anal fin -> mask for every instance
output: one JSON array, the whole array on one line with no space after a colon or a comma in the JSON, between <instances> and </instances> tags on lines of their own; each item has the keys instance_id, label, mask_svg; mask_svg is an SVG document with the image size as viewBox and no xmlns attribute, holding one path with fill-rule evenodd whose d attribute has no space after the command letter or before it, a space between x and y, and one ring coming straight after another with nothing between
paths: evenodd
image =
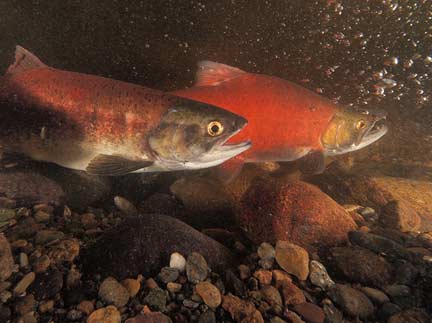
<instances>
[{"instance_id":1,"label":"anal fin","mask_svg":"<svg viewBox=\"0 0 432 323\"><path fill-rule=\"evenodd\" d=\"M93 175L110 176L119 176L127 174L149 166L153 164L153 161L139 160L132 160L121 156L100 154L91 160L86 169L88 173Z\"/></svg>"}]
</instances>

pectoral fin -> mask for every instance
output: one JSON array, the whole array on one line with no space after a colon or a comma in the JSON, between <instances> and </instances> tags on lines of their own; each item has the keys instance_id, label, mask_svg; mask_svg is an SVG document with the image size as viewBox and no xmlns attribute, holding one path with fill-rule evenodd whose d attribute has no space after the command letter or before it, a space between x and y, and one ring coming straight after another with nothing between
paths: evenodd
<instances>
[{"instance_id":1,"label":"pectoral fin","mask_svg":"<svg viewBox=\"0 0 432 323\"><path fill-rule=\"evenodd\" d=\"M139 160L132 160L121 156L100 154L91 160L86 169L89 174L107 176L118 176L127 174L149 166L153 164L153 161Z\"/></svg>"},{"instance_id":2,"label":"pectoral fin","mask_svg":"<svg viewBox=\"0 0 432 323\"><path fill-rule=\"evenodd\" d=\"M214 171L218 179L224 184L228 184L234 180L240 173L243 167L244 163L244 159L243 157L238 155L232 158L220 165L216 167Z\"/></svg>"},{"instance_id":3,"label":"pectoral fin","mask_svg":"<svg viewBox=\"0 0 432 323\"><path fill-rule=\"evenodd\" d=\"M299 168L302 173L307 175L318 174L324 172L326 166L323 153L320 151L312 151L301 159L300 161L299 159Z\"/></svg>"}]
</instances>

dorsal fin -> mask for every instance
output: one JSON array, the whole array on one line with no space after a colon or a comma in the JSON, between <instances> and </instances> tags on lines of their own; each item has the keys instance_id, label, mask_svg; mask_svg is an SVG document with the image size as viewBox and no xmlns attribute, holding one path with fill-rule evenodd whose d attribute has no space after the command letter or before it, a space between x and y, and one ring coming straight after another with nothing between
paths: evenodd
<instances>
[{"instance_id":1,"label":"dorsal fin","mask_svg":"<svg viewBox=\"0 0 432 323\"><path fill-rule=\"evenodd\" d=\"M226 81L236 78L247 73L244 71L238 68L223 64L210 61L202 61L198 63L198 70L196 74L196 79L195 86L214 86Z\"/></svg>"},{"instance_id":2,"label":"dorsal fin","mask_svg":"<svg viewBox=\"0 0 432 323\"><path fill-rule=\"evenodd\" d=\"M18 45L15 51L15 62L11 65L9 67L6 73L12 75L22 73L22 72L38 68L42 68L47 67L43 62L33 54L24 48Z\"/></svg>"}]
</instances>

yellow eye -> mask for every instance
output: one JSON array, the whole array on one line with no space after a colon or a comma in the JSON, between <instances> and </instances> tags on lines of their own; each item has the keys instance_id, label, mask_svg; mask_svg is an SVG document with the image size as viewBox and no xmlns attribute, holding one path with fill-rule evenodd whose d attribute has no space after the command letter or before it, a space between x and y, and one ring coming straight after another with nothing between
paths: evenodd
<instances>
[{"instance_id":1,"label":"yellow eye","mask_svg":"<svg viewBox=\"0 0 432 323\"><path fill-rule=\"evenodd\" d=\"M361 130L365 128L367 124L366 123L364 120L359 120L356 125L357 130Z\"/></svg>"},{"instance_id":2,"label":"yellow eye","mask_svg":"<svg viewBox=\"0 0 432 323\"><path fill-rule=\"evenodd\" d=\"M207 128L208 134L213 137L220 135L223 131L224 129L222 124L218 121L212 121L208 124Z\"/></svg>"}]
</instances>

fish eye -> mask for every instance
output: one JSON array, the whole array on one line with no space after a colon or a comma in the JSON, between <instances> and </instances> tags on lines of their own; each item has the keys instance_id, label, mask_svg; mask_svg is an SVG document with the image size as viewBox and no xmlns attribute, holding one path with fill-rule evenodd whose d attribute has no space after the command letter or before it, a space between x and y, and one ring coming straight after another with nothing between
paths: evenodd
<instances>
[{"instance_id":1,"label":"fish eye","mask_svg":"<svg viewBox=\"0 0 432 323\"><path fill-rule=\"evenodd\" d=\"M222 124L218 121L212 121L208 124L207 129L207 131L209 135L213 137L222 134L222 133L224 129Z\"/></svg>"},{"instance_id":2,"label":"fish eye","mask_svg":"<svg viewBox=\"0 0 432 323\"><path fill-rule=\"evenodd\" d=\"M359 130L361 130L365 128L367 124L366 123L364 120L359 120L356 125L356 129Z\"/></svg>"}]
</instances>

